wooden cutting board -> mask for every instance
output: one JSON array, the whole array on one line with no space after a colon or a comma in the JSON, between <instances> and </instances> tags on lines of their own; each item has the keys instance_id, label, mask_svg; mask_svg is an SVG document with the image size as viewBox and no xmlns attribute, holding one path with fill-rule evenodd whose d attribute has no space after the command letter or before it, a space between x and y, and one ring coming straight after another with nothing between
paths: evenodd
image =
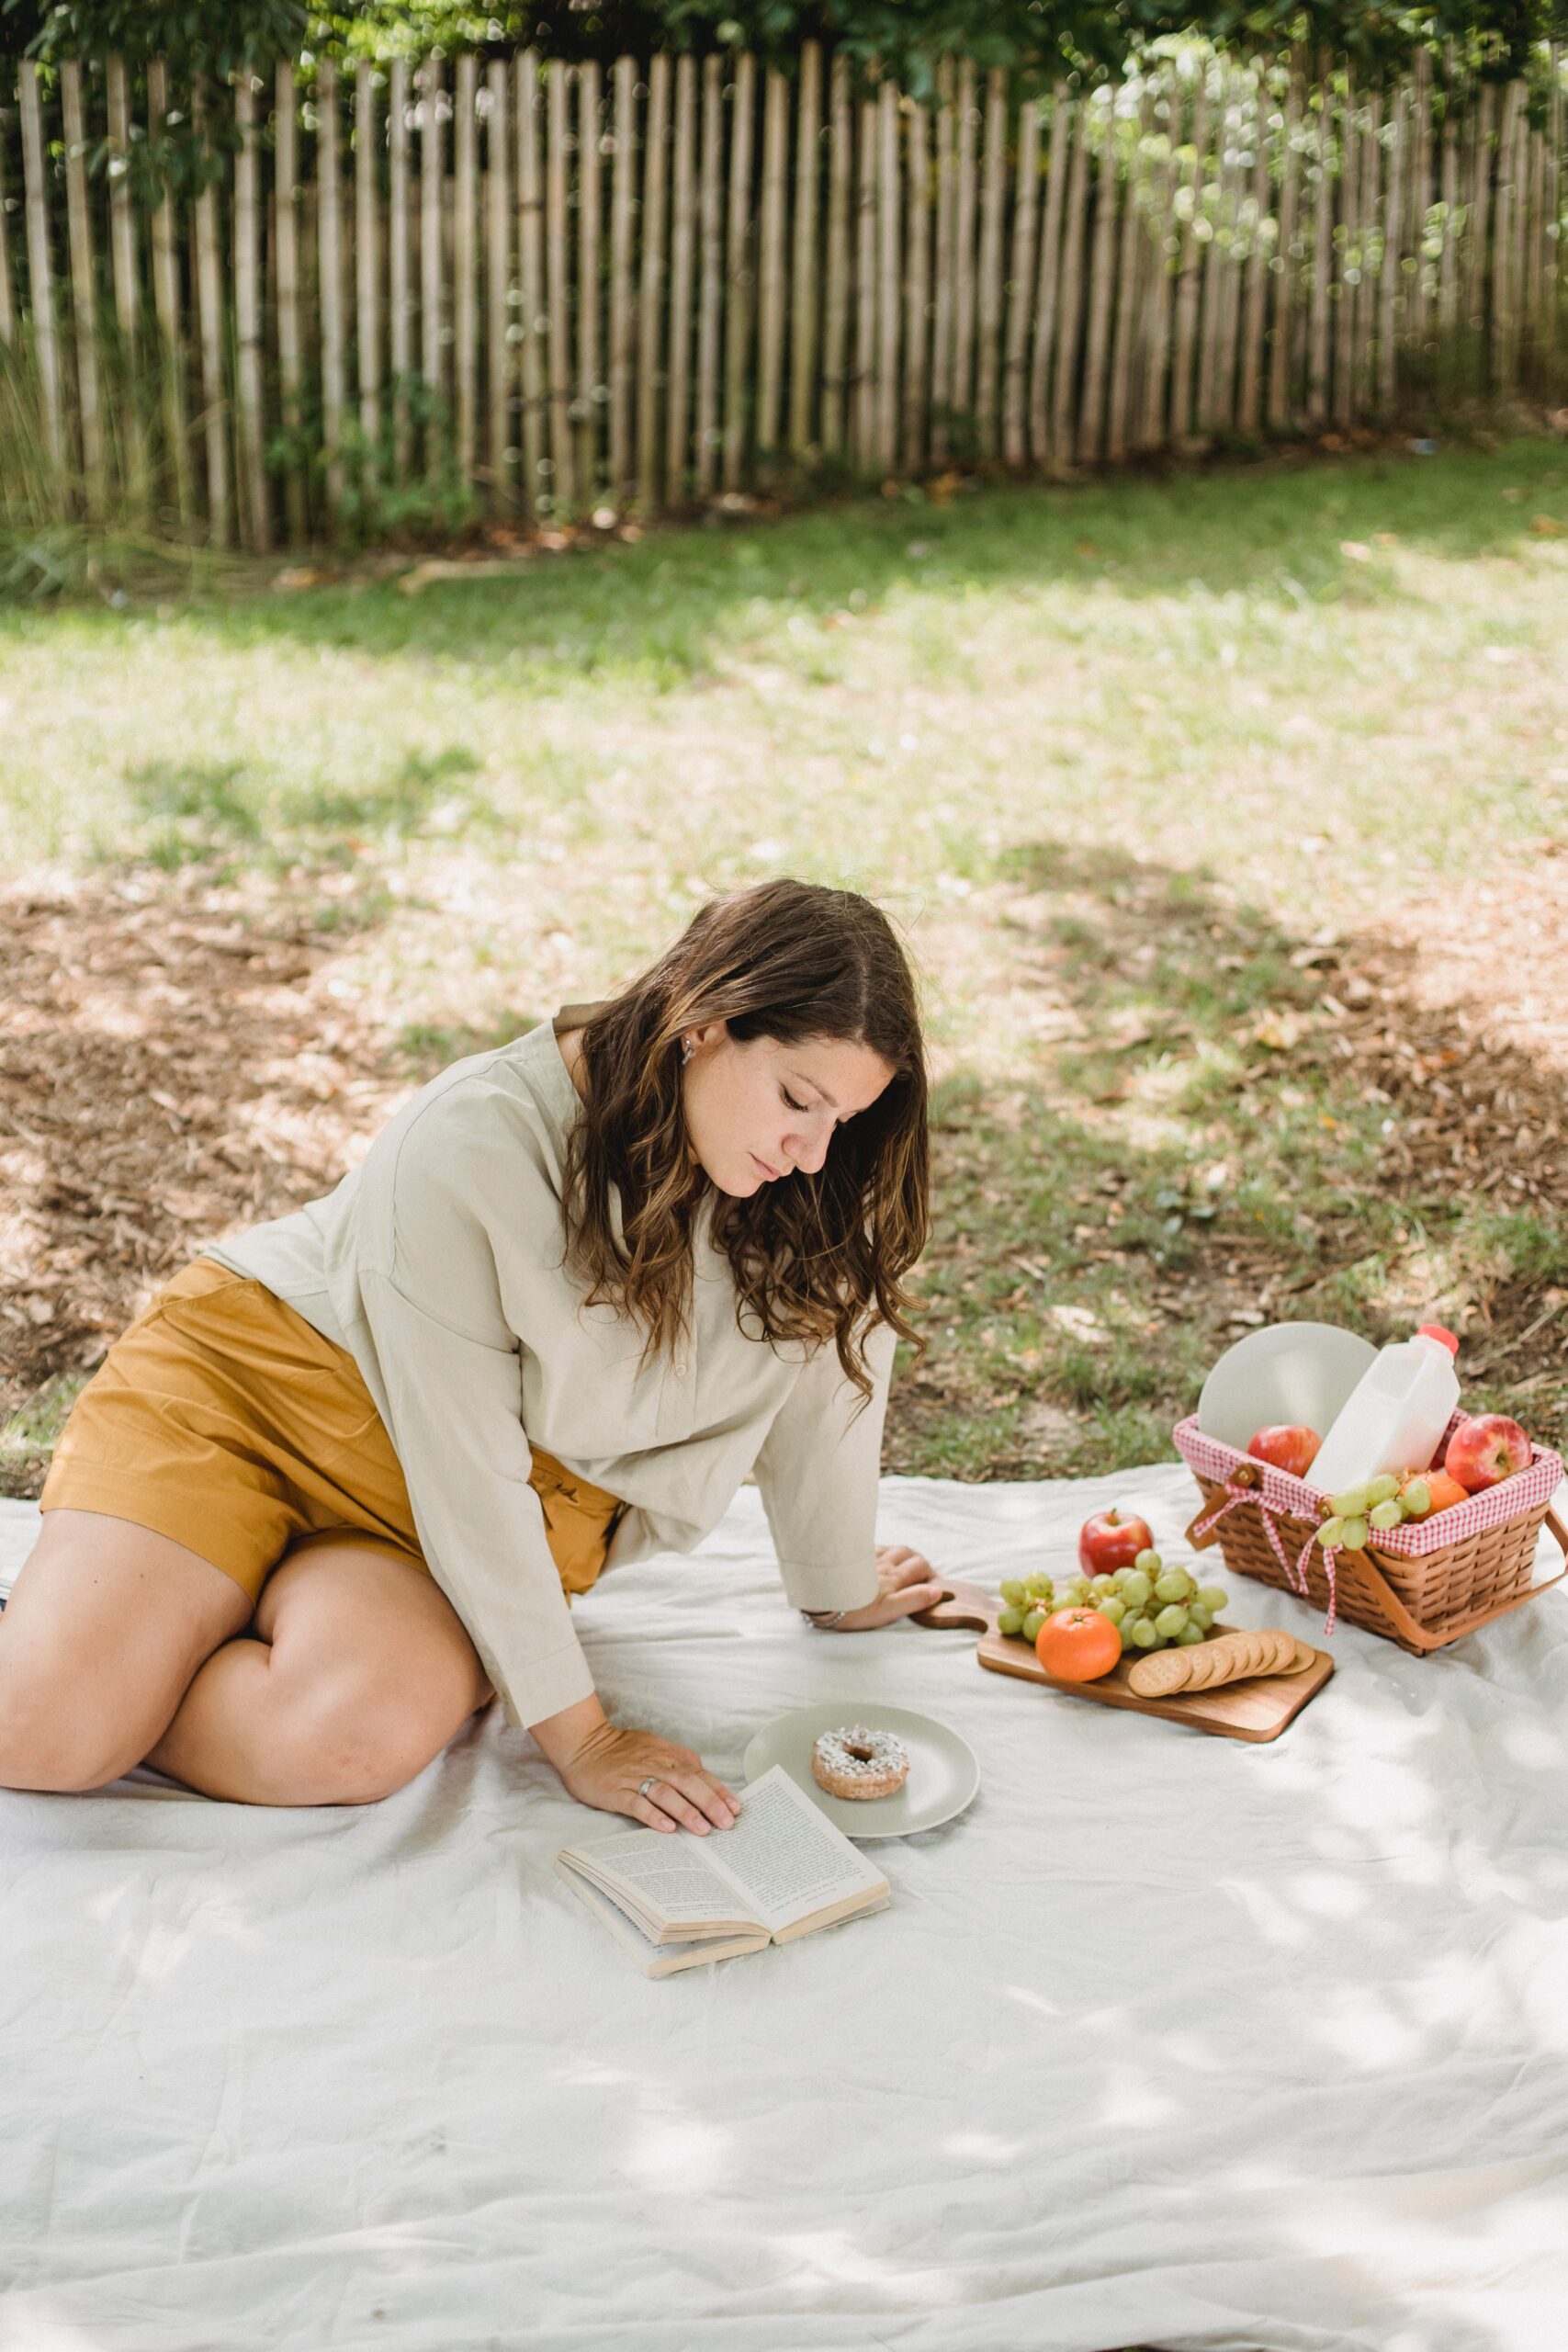
<instances>
[{"instance_id":1,"label":"wooden cutting board","mask_svg":"<svg viewBox=\"0 0 1568 2352\"><path fill-rule=\"evenodd\" d=\"M1255 1677L1214 1690L1158 1699L1141 1697L1128 1685L1132 1660L1124 1658L1107 1675L1090 1682L1066 1682L1045 1672L1031 1645L1018 1638L1000 1635L997 1628L998 1603L974 1586L957 1582L947 1586L941 1600L914 1621L936 1628L968 1628L979 1632L978 1662L984 1668L1026 1679L1075 1697L1186 1724L1194 1729L1259 1744L1276 1739L1335 1671L1332 1657L1314 1649L1314 1664L1296 1675Z\"/></svg>"}]
</instances>

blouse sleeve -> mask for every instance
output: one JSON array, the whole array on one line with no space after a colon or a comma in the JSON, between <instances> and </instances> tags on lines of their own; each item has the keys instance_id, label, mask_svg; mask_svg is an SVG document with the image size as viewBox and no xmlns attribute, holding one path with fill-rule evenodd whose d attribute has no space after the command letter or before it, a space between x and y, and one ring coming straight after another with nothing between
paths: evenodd
<instances>
[{"instance_id":1,"label":"blouse sleeve","mask_svg":"<svg viewBox=\"0 0 1568 2352\"><path fill-rule=\"evenodd\" d=\"M875 1536L882 1440L897 1342L893 1326L882 1322L864 1340L864 1352L874 1386L864 1403L840 1370L835 1345L825 1342L807 1363L773 1421L753 1465L776 1552L784 1588L791 1602L801 1609L857 1610L876 1598Z\"/></svg>"},{"instance_id":2,"label":"blouse sleeve","mask_svg":"<svg viewBox=\"0 0 1568 2352\"><path fill-rule=\"evenodd\" d=\"M547 1534L539 1497L528 1482L533 1455L521 1422L521 1368L517 1347L492 1346L458 1330L382 1273L367 1272L361 1293L386 1386L386 1422L405 1476L419 1541L433 1577L459 1616L510 1718L524 1729L592 1694L593 1678L575 1634Z\"/></svg>"},{"instance_id":3,"label":"blouse sleeve","mask_svg":"<svg viewBox=\"0 0 1568 2352\"><path fill-rule=\"evenodd\" d=\"M559 1204L511 1107L491 1091L469 1084L427 1104L410 1125L399 1122L376 1140L360 1169L358 1303L380 1379L377 1400L404 1474L418 1537L431 1573L462 1621L509 1716L524 1729L592 1694L594 1687L547 1540L540 1499L529 1482L533 1455L521 1419L523 1306L508 1266L517 1251L559 1250Z\"/></svg>"}]
</instances>

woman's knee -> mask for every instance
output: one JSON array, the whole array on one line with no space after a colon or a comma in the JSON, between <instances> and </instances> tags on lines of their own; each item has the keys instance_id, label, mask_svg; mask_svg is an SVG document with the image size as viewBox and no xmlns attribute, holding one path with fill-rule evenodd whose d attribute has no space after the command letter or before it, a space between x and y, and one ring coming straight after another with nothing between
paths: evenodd
<instances>
[{"instance_id":1,"label":"woman's knee","mask_svg":"<svg viewBox=\"0 0 1568 2352\"><path fill-rule=\"evenodd\" d=\"M37 1645L7 1644L0 1637L0 1787L20 1792L78 1793L103 1787L122 1776L141 1760L140 1734L116 1720L114 1710L97 1702L66 1659L40 1657Z\"/></svg>"},{"instance_id":2,"label":"woman's knee","mask_svg":"<svg viewBox=\"0 0 1568 2352\"><path fill-rule=\"evenodd\" d=\"M408 1785L441 1753L470 1713L455 1686L410 1689L374 1673L339 1666L287 1677L278 1674L276 1652L272 1672L278 1686L273 1721L272 1760L292 1793L287 1801L301 1804L365 1804L380 1801Z\"/></svg>"}]
</instances>

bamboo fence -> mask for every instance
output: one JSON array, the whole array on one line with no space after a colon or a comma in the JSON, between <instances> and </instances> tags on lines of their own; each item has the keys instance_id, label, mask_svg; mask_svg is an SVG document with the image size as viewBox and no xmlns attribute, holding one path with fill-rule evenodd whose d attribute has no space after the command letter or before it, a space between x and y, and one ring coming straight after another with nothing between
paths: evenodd
<instances>
[{"instance_id":1,"label":"bamboo fence","mask_svg":"<svg viewBox=\"0 0 1568 2352\"><path fill-rule=\"evenodd\" d=\"M809 42L789 75L742 54L570 65L522 53L275 74L220 90L110 58L43 74L28 62L0 96L0 378L64 513L141 521L258 551L423 516L484 514L530 526L598 512L653 514L815 474L875 481L972 462L1045 474L1238 439L1435 419L1459 402L1568 399L1563 73L1554 50L1536 85L1468 86L1424 55L1407 82L1367 89L1324 58L1169 60L1100 90L1018 97L1003 74L946 64L929 108L886 82L865 86ZM148 183L130 168L141 142L178 115L222 130L215 175L196 192ZM40 466L17 464L15 426L0 445L0 515L39 508Z\"/></svg>"}]
</instances>

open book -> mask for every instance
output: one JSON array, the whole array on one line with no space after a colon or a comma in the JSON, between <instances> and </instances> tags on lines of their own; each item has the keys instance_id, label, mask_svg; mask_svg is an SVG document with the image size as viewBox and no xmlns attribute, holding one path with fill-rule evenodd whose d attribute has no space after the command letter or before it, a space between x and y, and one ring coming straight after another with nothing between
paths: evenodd
<instances>
[{"instance_id":1,"label":"open book","mask_svg":"<svg viewBox=\"0 0 1568 2352\"><path fill-rule=\"evenodd\" d=\"M887 1906L889 1884L779 1765L740 1792L742 1813L729 1829L698 1834L635 1829L561 1850L555 1870L631 1953L646 1975L653 1976L783 1943L852 1917Z\"/></svg>"}]
</instances>

